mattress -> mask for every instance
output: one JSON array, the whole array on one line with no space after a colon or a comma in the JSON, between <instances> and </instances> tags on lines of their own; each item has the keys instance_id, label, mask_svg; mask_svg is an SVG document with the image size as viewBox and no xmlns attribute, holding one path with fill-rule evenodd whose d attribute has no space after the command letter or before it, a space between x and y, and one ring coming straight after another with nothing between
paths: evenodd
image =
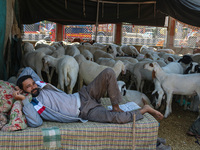
<instances>
[{"instance_id":1,"label":"mattress","mask_svg":"<svg viewBox=\"0 0 200 150\"><path fill-rule=\"evenodd\" d=\"M82 150L113 149L124 150L128 149L145 150L151 150L156 149L156 144L158 133L158 129L159 125L157 121L154 117L147 113L145 113L144 118L134 123L132 122L124 124L103 123L93 122L89 121L85 123L78 122L72 123L64 123L52 122L44 121L43 125L39 127L35 128L29 127L25 129L20 131L8 132L0 132L0 150L6 149L4 150L12 149L29 150L37 149L35 150L58 149L71 149ZM105 105L109 105L109 103L102 103Z\"/></svg>"}]
</instances>

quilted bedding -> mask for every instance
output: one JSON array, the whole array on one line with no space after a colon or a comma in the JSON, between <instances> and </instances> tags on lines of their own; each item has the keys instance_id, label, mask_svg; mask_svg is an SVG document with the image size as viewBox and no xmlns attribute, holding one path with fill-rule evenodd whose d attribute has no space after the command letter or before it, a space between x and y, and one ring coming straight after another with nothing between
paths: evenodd
<instances>
[{"instance_id":1,"label":"quilted bedding","mask_svg":"<svg viewBox=\"0 0 200 150\"><path fill-rule=\"evenodd\" d=\"M46 149L83 149L87 150L92 149L92 150L103 149L119 149L123 150L127 149L146 150L146 149L151 150L156 149L156 144L158 132L158 122L150 114L146 113L143 119L136 122L133 127L133 122L125 124L120 124L102 123L92 122L82 123L78 122L74 123L66 123L50 122L44 121L43 125L37 128L32 128L28 127L22 130L15 131L11 132L4 132L0 131L0 149L3 150L11 149L13 150L17 149L21 150ZM102 103L105 107L110 105L108 98L104 98Z\"/></svg>"}]
</instances>

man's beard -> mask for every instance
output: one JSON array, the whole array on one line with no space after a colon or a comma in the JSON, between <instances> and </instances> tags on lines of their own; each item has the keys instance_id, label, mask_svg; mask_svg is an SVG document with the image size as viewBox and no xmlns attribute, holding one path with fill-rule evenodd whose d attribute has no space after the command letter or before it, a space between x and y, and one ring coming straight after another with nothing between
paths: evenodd
<instances>
[{"instance_id":1,"label":"man's beard","mask_svg":"<svg viewBox=\"0 0 200 150\"><path fill-rule=\"evenodd\" d=\"M40 88L36 88L32 90L31 93L32 97L37 97L38 96L40 92Z\"/></svg>"}]
</instances>

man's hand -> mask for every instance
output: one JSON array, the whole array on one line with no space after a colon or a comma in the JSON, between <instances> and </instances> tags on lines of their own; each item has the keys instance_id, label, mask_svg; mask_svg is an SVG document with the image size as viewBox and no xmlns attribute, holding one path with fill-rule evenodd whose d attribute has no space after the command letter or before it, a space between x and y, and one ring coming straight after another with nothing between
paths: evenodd
<instances>
[{"instance_id":1,"label":"man's hand","mask_svg":"<svg viewBox=\"0 0 200 150\"><path fill-rule=\"evenodd\" d=\"M25 98L25 96L21 94L20 93L19 89L18 91L14 91L13 94L14 99L19 100L24 100Z\"/></svg>"},{"instance_id":2,"label":"man's hand","mask_svg":"<svg viewBox=\"0 0 200 150\"><path fill-rule=\"evenodd\" d=\"M22 90L17 86L15 86L14 90L15 88L15 90L20 92L21 95L23 92L23 90Z\"/></svg>"}]
</instances>

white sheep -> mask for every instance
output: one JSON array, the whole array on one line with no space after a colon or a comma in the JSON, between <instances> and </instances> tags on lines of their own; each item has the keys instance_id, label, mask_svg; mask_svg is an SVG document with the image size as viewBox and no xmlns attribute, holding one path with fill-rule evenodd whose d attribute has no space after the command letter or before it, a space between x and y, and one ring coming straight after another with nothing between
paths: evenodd
<instances>
[{"instance_id":1,"label":"white sheep","mask_svg":"<svg viewBox=\"0 0 200 150\"><path fill-rule=\"evenodd\" d=\"M183 74L185 71L183 65L182 67L183 63L173 62L172 62L163 67L162 68L164 72L168 73ZM156 108L160 107L163 95L164 95L164 91L163 91L159 81L156 79L154 79L155 90L151 93L153 94L157 92L159 96L157 100L156 98Z\"/></svg>"},{"instance_id":2,"label":"white sheep","mask_svg":"<svg viewBox=\"0 0 200 150\"><path fill-rule=\"evenodd\" d=\"M143 105L145 104L143 103L148 104L153 107L151 104L151 102L147 96L145 94L138 91L132 90L128 90L126 89L126 85L124 81L117 81L118 86L121 93L123 97L124 100L125 98L125 100L130 102L131 101L135 102L135 103L141 107L145 106Z\"/></svg>"},{"instance_id":3,"label":"white sheep","mask_svg":"<svg viewBox=\"0 0 200 150\"><path fill-rule=\"evenodd\" d=\"M63 46L62 41L54 42L56 41L52 42L48 45L55 47L56 48Z\"/></svg>"},{"instance_id":4,"label":"white sheep","mask_svg":"<svg viewBox=\"0 0 200 150\"><path fill-rule=\"evenodd\" d=\"M80 66L81 62L82 62L86 60L86 58L81 54L79 54L74 57Z\"/></svg>"},{"instance_id":5,"label":"white sheep","mask_svg":"<svg viewBox=\"0 0 200 150\"><path fill-rule=\"evenodd\" d=\"M105 58L101 57L97 59L96 63L98 63L100 65L108 66L113 67L115 65L116 61L114 59L110 58Z\"/></svg>"},{"instance_id":6,"label":"white sheep","mask_svg":"<svg viewBox=\"0 0 200 150\"><path fill-rule=\"evenodd\" d=\"M117 60L115 61L119 60L123 61L127 61L127 60L132 63L134 64L138 62L138 60L134 58L130 57L117 57L113 59Z\"/></svg>"},{"instance_id":7,"label":"white sheep","mask_svg":"<svg viewBox=\"0 0 200 150\"><path fill-rule=\"evenodd\" d=\"M101 50L96 50L93 55L94 57L94 59L95 63L98 59L98 58L102 57L105 58L110 58L114 59L114 57L112 55Z\"/></svg>"},{"instance_id":8,"label":"white sheep","mask_svg":"<svg viewBox=\"0 0 200 150\"><path fill-rule=\"evenodd\" d=\"M93 55L90 51L85 49L86 50L82 50L80 53L86 58L86 60L94 61Z\"/></svg>"},{"instance_id":9,"label":"white sheep","mask_svg":"<svg viewBox=\"0 0 200 150\"><path fill-rule=\"evenodd\" d=\"M35 49L33 45L34 44L32 44L28 42L24 42L22 46L23 46L23 49L25 53L34 51Z\"/></svg>"},{"instance_id":10,"label":"white sheep","mask_svg":"<svg viewBox=\"0 0 200 150\"><path fill-rule=\"evenodd\" d=\"M170 49L158 49L157 52L163 52L171 54L175 54L174 50Z\"/></svg>"},{"instance_id":11,"label":"white sheep","mask_svg":"<svg viewBox=\"0 0 200 150\"><path fill-rule=\"evenodd\" d=\"M33 47L33 45L29 43L25 43L24 48L23 65L23 66L27 67L31 67L34 71L35 70L38 75L41 79L42 81L43 79L41 72L41 71L45 71L47 73L48 81L51 80L50 77L49 72L49 68L43 65L43 63L42 59L46 54L50 54L52 51L46 47L40 48L36 51Z\"/></svg>"},{"instance_id":12,"label":"white sheep","mask_svg":"<svg viewBox=\"0 0 200 150\"><path fill-rule=\"evenodd\" d=\"M129 87L129 89L132 85L134 81L136 83L136 87L137 91L141 91L142 93L143 89L144 83L145 80L152 81L153 81L152 76L152 71L151 71L144 69L144 65L147 63L152 62L154 61L143 61L136 63L133 67L133 68L129 70L132 73L133 77L133 78ZM156 61L160 64L158 65L164 66L167 64L163 61L158 60Z\"/></svg>"},{"instance_id":13,"label":"white sheep","mask_svg":"<svg viewBox=\"0 0 200 150\"><path fill-rule=\"evenodd\" d=\"M83 85L83 82L87 85L94 80L97 75L101 73L104 69L108 68L112 68L114 71L116 75L116 79L122 71L122 73L125 73L126 72L125 67L122 61L117 61L115 65L112 67L111 67L100 65L94 62L90 61L86 61L88 60L84 61L80 64L79 75L79 87L80 89Z\"/></svg>"},{"instance_id":14,"label":"white sheep","mask_svg":"<svg viewBox=\"0 0 200 150\"><path fill-rule=\"evenodd\" d=\"M94 43L92 46L94 47L92 49L98 50L102 50L108 53L114 53L114 52L113 48L110 44L106 45L99 43Z\"/></svg>"},{"instance_id":15,"label":"white sheep","mask_svg":"<svg viewBox=\"0 0 200 150\"><path fill-rule=\"evenodd\" d=\"M143 54L144 54L150 51L152 52L155 51L153 52L157 51L157 49L153 47L149 47L145 45L143 45L140 49L140 53Z\"/></svg>"},{"instance_id":16,"label":"white sheep","mask_svg":"<svg viewBox=\"0 0 200 150\"><path fill-rule=\"evenodd\" d=\"M46 40L40 40L36 42L35 45L35 49L42 47L44 47L48 46L48 44Z\"/></svg>"},{"instance_id":17,"label":"white sheep","mask_svg":"<svg viewBox=\"0 0 200 150\"><path fill-rule=\"evenodd\" d=\"M194 54L191 56L193 61L198 63L199 65L200 63L200 53L195 53L197 54Z\"/></svg>"},{"instance_id":18,"label":"white sheep","mask_svg":"<svg viewBox=\"0 0 200 150\"><path fill-rule=\"evenodd\" d=\"M168 63L176 61L181 59L181 56L167 53L163 52L158 52L158 57L159 55L161 59L162 57L167 64L168 64Z\"/></svg>"},{"instance_id":19,"label":"white sheep","mask_svg":"<svg viewBox=\"0 0 200 150\"><path fill-rule=\"evenodd\" d=\"M79 54L80 54L80 50L74 45L69 45L65 46L65 53L66 55L73 56L73 57Z\"/></svg>"},{"instance_id":20,"label":"white sheep","mask_svg":"<svg viewBox=\"0 0 200 150\"><path fill-rule=\"evenodd\" d=\"M55 49L51 55L52 56L56 58L57 58L61 57L65 55L65 50L63 46L59 46L61 47L57 47L56 50Z\"/></svg>"},{"instance_id":21,"label":"white sheep","mask_svg":"<svg viewBox=\"0 0 200 150\"><path fill-rule=\"evenodd\" d=\"M114 56L124 56L125 55L123 51L121 50L120 46L112 43L111 46L114 52L113 53Z\"/></svg>"},{"instance_id":22,"label":"white sheep","mask_svg":"<svg viewBox=\"0 0 200 150\"><path fill-rule=\"evenodd\" d=\"M51 56L46 55L43 59L44 59L44 63L48 65L48 66L55 67L58 75L58 85L57 87L64 91L64 84L67 88L67 93L69 93L71 94L76 83L79 69L79 66L76 60L71 56L66 55L60 58L55 58Z\"/></svg>"},{"instance_id":23,"label":"white sheep","mask_svg":"<svg viewBox=\"0 0 200 150\"><path fill-rule=\"evenodd\" d=\"M138 50L133 46L129 45L122 45L121 48L122 51L126 54L133 57L133 56L137 57L139 54Z\"/></svg>"},{"instance_id":24,"label":"white sheep","mask_svg":"<svg viewBox=\"0 0 200 150\"><path fill-rule=\"evenodd\" d=\"M158 55L157 51L156 53L156 48L150 47L143 45L140 49L140 54L144 54L145 56L145 58L149 58L153 60L159 60L160 58Z\"/></svg>"},{"instance_id":25,"label":"white sheep","mask_svg":"<svg viewBox=\"0 0 200 150\"><path fill-rule=\"evenodd\" d=\"M111 46L109 45L96 46L94 45L77 45L77 48L81 51L85 49L89 50L89 51L93 54L98 50L104 51L104 52L112 54L114 52Z\"/></svg>"},{"instance_id":26,"label":"white sheep","mask_svg":"<svg viewBox=\"0 0 200 150\"><path fill-rule=\"evenodd\" d=\"M189 95L198 94L196 95L200 96L200 84L199 86L200 80L200 74L192 74L186 75L169 73L165 73L162 69L158 64L157 62L153 62L151 63L145 64L144 68L153 72L154 76L160 83L163 89L166 94L167 98L167 103L164 117L167 118L170 113L172 113L172 108L171 106L173 94L185 95Z\"/></svg>"},{"instance_id":27,"label":"white sheep","mask_svg":"<svg viewBox=\"0 0 200 150\"><path fill-rule=\"evenodd\" d=\"M124 60L123 62L125 66L126 70L130 71L131 73L133 68L137 62L133 63L127 60Z\"/></svg>"},{"instance_id":28,"label":"white sheep","mask_svg":"<svg viewBox=\"0 0 200 150\"><path fill-rule=\"evenodd\" d=\"M163 67L162 68L164 72L168 73L183 74L185 70L184 69L181 63L176 62L172 62Z\"/></svg>"}]
</instances>

